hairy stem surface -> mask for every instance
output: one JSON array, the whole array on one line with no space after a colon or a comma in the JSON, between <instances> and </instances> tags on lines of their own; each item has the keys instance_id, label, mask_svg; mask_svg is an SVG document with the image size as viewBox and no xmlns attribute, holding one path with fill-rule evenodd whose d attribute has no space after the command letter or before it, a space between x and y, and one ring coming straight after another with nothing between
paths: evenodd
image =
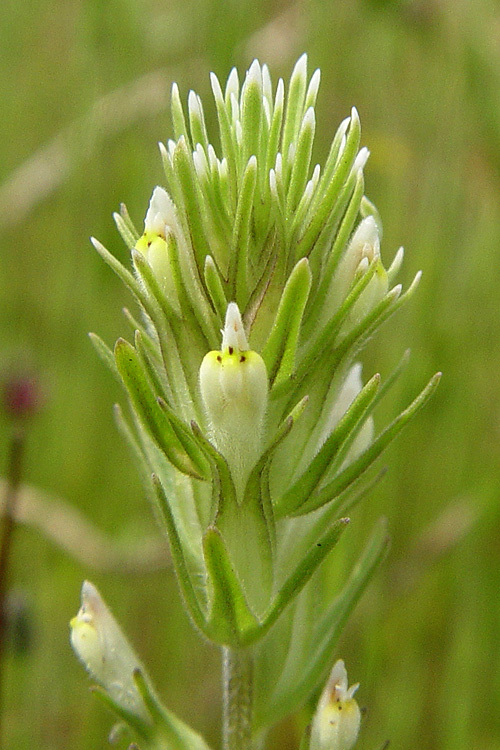
<instances>
[{"instance_id":1,"label":"hairy stem surface","mask_svg":"<svg viewBox=\"0 0 500 750\"><path fill-rule=\"evenodd\" d=\"M251 730L252 718L253 688L253 661L251 651L242 649L232 649L224 646L223 651L223 746L224 750L251 750L252 744L252 734Z\"/></svg>"}]
</instances>

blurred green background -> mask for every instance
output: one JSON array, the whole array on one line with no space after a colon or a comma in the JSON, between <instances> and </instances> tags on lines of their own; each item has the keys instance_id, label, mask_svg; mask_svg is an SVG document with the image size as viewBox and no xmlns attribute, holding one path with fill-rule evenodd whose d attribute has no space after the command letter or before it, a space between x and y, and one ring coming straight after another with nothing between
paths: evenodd
<instances>
[{"instance_id":1,"label":"blurred green background","mask_svg":"<svg viewBox=\"0 0 500 750\"><path fill-rule=\"evenodd\" d=\"M392 539L390 555L354 615L338 648L353 681L360 681L359 702L367 707L360 749L377 750L389 738L393 749L500 750L500 47L500 3L496 0L307 0L303 2L244 0L3 0L0 12L0 227L0 367L29 368L40 374L45 406L33 422L27 445L25 480L47 494L34 500L14 540L10 600L20 625L5 654L2 705L5 748L104 749L112 718L88 691L88 680L68 645L68 620L77 611L82 578L96 582L148 667L168 705L217 743L220 705L218 652L200 641L183 614L172 573L161 568L155 525L128 450L114 427L111 406L122 394L92 349L86 333L93 329L109 342L129 331L120 309L133 302L90 246L88 236L93 233L121 259L127 257L110 216L123 200L140 226L153 187L163 179L156 143L172 135L167 108L171 82L177 79L184 97L191 86L209 103L209 70L224 79L234 64L243 72L255 55L269 63L274 79L289 75L296 57L308 51L310 70L321 67L316 156L321 161L338 124L355 104L360 111L363 139L372 154L366 169L367 194L379 208L385 226L382 255L387 263L401 244L407 249L402 281L407 284L420 267L425 272L420 290L410 304L377 335L364 356L366 375L389 372L408 345L413 349L410 367L381 406L377 424L404 407L438 368L445 372L438 394L383 458L390 470L374 494L355 514L343 548L345 559L362 543L377 515L388 516ZM271 734L270 746L296 749L303 717L288 720ZM2 416L0 441L4 474L11 426ZM94 533L65 509L81 514L99 531Z\"/></svg>"}]
</instances>

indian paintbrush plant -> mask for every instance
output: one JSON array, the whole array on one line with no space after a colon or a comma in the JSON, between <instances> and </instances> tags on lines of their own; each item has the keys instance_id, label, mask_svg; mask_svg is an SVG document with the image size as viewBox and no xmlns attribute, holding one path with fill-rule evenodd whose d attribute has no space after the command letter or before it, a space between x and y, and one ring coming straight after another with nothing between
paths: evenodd
<instances>
[{"instance_id":1,"label":"indian paintbrush plant","mask_svg":"<svg viewBox=\"0 0 500 750\"><path fill-rule=\"evenodd\" d=\"M342 661L332 662L343 625L385 553L387 536L383 521L376 525L349 577L331 599L317 596L318 583L336 559L331 553L349 522L347 513L377 480L375 460L436 389L438 375L388 427L375 434L372 411L402 368L402 364L383 385L377 373L363 385L359 354L366 341L414 293L420 274L405 292L394 281L404 255L400 249L387 269L380 256L381 224L375 208L364 195L363 169L369 154L360 144L360 123L355 108L336 132L324 166L311 167L319 70L308 80L305 54L292 71L286 94L282 79L274 90L267 67L254 60L242 83L233 69L223 90L215 75L211 76L219 129L218 145L210 143L201 99L191 90L185 110L175 83L171 99L174 139L160 145L167 186L154 189L141 234L123 205L114 218L132 257L129 271L95 239L92 244L132 292L140 308L132 342L119 338L113 352L95 335L92 341L125 388L130 409L128 417L117 407L117 421L136 454L161 523L165 526L184 604L196 629L223 650L223 745L226 750L250 750L271 726L306 702L332 671L303 745L311 750L348 750L356 743L361 715ZM146 673L93 584L83 584L81 609L72 622L72 644L109 706L131 727L141 748L207 749L206 741L162 706Z\"/></svg>"}]
</instances>

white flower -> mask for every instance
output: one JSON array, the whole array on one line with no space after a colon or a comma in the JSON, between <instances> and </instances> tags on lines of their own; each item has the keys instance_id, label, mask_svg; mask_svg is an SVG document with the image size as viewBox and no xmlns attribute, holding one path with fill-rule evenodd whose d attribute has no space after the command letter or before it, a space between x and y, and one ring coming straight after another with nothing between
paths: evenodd
<instances>
[{"instance_id":1,"label":"white flower","mask_svg":"<svg viewBox=\"0 0 500 750\"><path fill-rule=\"evenodd\" d=\"M233 302L228 305L222 337L221 351L211 351L204 357L199 373L201 393L206 411L211 425L212 435L217 447L226 458L231 467L236 483L244 482L248 471L258 456L258 451L261 446L261 436L268 396L268 380L266 368L262 357L254 351L250 350L238 306Z\"/></svg>"},{"instance_id":2,"label":"white flower","mask_svg":"<svg viewBox=\"0 0 500 750\"><path fill-rule=\"evenodd\" d=\"M322 694L312 723L311 734L310 750L351 750L355 743L358 736L360 723L360 711L358 705L353 696L360 684L348 687L347 673L343 661L339 659L335 664Z\"/></svg>"},{"instance_id":3,"label":"white flower","mask_svg":"<svg viewBox=\"0 0 500 750\"><path fill-rule=\"evenodd\" d=\"M181 236L181 231L175 207L167 192L163 188L156 186L153 192L146 215L144 223L144 232L136 244L135 249L145 255L156 276L160 281L167 296L177 310L179 306L171 265L171 254L172 250L170 245L173 236L179 243Z\"/></svg>"},{"instance_id":4,"label":"white flower","mask_svg":"<svg viewBox=\"0 0 500 750\"><path fill-rule=\"evenodd\" d=\"M71 644L75 652L90 674L106 691L112 700L121 707L147 720L148 715L133 679L134 670L139 669L144 673L143 668L95 586L86 580L82 585L80 610L70 623L71 629Z\"/></svg>"}]
</instances>

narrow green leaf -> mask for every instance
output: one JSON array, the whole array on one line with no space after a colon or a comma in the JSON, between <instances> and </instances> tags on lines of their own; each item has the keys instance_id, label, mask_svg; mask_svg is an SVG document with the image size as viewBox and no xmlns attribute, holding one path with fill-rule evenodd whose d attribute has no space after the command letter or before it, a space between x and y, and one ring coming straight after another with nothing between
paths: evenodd
<instances>
[{"instance_id":1,"label":"narrow green leaf","mask_svg":"<svg viewBox=\"0 0 500 750\"><path fill-rule=\"evenodd\" d=\"M295 210L304 191L310 169L310 164L315 131L315 113L313 107L309 108L304 116L298 138L287 196L287 215L290 216Z\"/></svg>"},{"instance_id":2,"label":"narrow green leaf","mask_svg":"<svg viewBox=\"0 0 500 750\"><path fill-rule=\"evenodd\" d=\"M261 123L263 116L262 105L262 73L258 61L254 60L249 69L242 87L241 98L241 122L243 134L243 152L242 157L246 161L252 156L258 157L260 152Z\"/></svg>"},{"instance_id":3,"label":"narrow green leaf","mask_svg":"<svg viewBox=\"0 0 500 750\"><path fill-rule=\"evenodd\" d=\"M296 143L299 130L303 115L303 109L307 85L307 54L304 53L299 59L295 65L290 79L286 111L283 127L282 150L286 174L290 145Z\"/></svg>"},{"instance_id":4,"label":"narrow green leaf","mask_svg":"<svg viewBox=\"0 0 500 750\"><path fill-rule=\"evenodd\" d=\"M364 177L361 170L357 177L355 186L349 204L345 213L326 261L318 288L312 296L306 314L304 326L304 335L308 336L312 329L316 325L327 296L333 275L351 234L359 211L360 203L364 189Z\"/></svg>"},{"instance_id":5,"label":"narrow green leaf","mask_svg":"<svg viewBox=\"0 0 500 750\"><path fill-rule=\"evenodd\" d=\"M402 429L425 404L434 392L441 378L441 373L436 373L417 398L372 442L371 446L341 472L330 482L313 495L304 505L288 509L292 515L301 515L312 511L322 506L334 498L343 491L364 472L369 468Z\"/></svg>"},{"instance_id":6,"label":"narrow green leaf","mask_svg":"<svg viewBox=\"0 0 500 750\"><path fill-rule=\"evenodd\" d=\"M135 348L139 357L140 362L144 370L147 374L156 394L161 395L164 399L168 399L165 383L160 377L160 373L163 369L163 362L155 356L156 352L152 353L150 348L148 348L146 342L149 337L145 338L143 334L140 330L136 330L134 338ZM163 371L164 378L166 378L165 372Z\"/></svg>"},{"instance_id":7,"label":"narrow green leaf","mask_svg":"<svg viewBox=\"0 0 500 750\"><path fill-rule=\"evenodd\" d=\"M181 472L198 479L203 478L198 471L180 443L166 415L160 407L152 390L137 353L133 346L123 339L118 339L115 348L115 358L118 369L126 386L135 409L144 425L149 430L152 437L171 463Z\"/></svg>"},{"instance_id":8,"label":"narrow green leaf","mask_svg":"<svg viewBox=\"0 0 500 750\"><path fill-rule=\"evenodd\" d=\"M287 380L294 369L295 359L302 317L308 297L312 281L311 273L307 259L303 258L297 263L289 277L283 291L274 323L268 339L261 353L266 364L271 385Z\"/></svg>"},{"instance_id":9,"label":"narrow green leaf","mask_svg":"<svg viewBox=\"0 0 500 750\"><path fill-rule=\"evenodd\" d=\"M266 701L256 705L255 730L277 723L285 716L293 712L306 701L314 689L324 681L333 661L335 648L345 623L372 577L376 569L385 556L389 543L385 523L383 519L376 526L365 548L340 593L325 611L315 627L311 641L301 648L302 658L287 663L275 687L274 695L266 696Z\"/></svg>"},{"instance_id":10,"label":"narrow green leaf","mask_svg":"<svg viewBox=\"0 0 500 750\"><path fill-rule=\"evenodd\" d=\"M124 219L120 213L114 212L113 217L114 221L121 236L129 250L134 248L139 238L137 231L132 231L129 225Z\"/></svg>"},{"instance_id":11,"label":"narrow green leaf","mask_svg":"<svg viewBox=\"0 0 500 750\"><path fill-rule=\"evenodd\" d=\"M338 542L350 519L342 518L337 521L309 551L303 558L293 573L285 582L277 594L271 607L262 623L259 635L267 631L278 618L285 608L298 594L308 582L321 563Z\"/></svg>"},{"instance_id":12,"label":"narrow green leaf","mask_svg":"<svg viewBox=\"0 0 500 750\"><path fill-rule=\"evenodd\" d=\"M215 309L221 320L224 320L228 304L221 278L214 260L209 254L205 257L204 276L205 284Z\"/></svg>"},{"instance_id":13,"label":"narrow green leaf","mask_svg":"<svg viewBox=\"0 0 500 750\"><path fill-rule=\"evenodd\" d=\"M232 236L228 275L230 295L233 299L246 300L248 293L248 259L251 234L251 222L257 174L257 161L255 156L251 156L245 168L242 179L242 186L239 194Z\"/></svg>"},{"instance_id":14,"label":"narrow green leaf","mask_svg":"<svg viewBox=\"0 0 500 750\"><path fill-rule=\"evenodd\" d=\"M276 514L280 517L285 516L306 504L330 468L338 452L353 430L366 418L366 414L377 393L380 383L380 375L376 374L364 387L358 394L303 474L299 478L276 504Z\"/></svg>"},{"instance_id":15,"label":"narrow green leaf","mask_svg":"<svg viewBox=\"0 0 500 750\"><path fill-rule=\"evenodd\" d=\"M101 359L119 381L121 380L120 375L117 369L113 353L109 346L96 334L91 332L88 335L97 353Z\"/></svg>"},{"instance_id":16,"label":"narrow green leaf","mask_svg":"<svg viewBox=\"0 0 500 750\"><path fill-rule=\"evenodd\" d=\"M221 535L218 529L210 526L203 539L203 545L206 563L212 587L212 604L210 618L211 637L224 645L235 646L243 645L248 633L258 631L259 623L247 605L245 593L234 571Z\"/></svg>"},{"instance_id":17,"label":"narrow green leaf","mask_svg":"<svg viewBox=\"0 0 500 750\"><path fill-rule=\"evenodd\" d=\"M354 285L341 306L326 325L312 341L300 360L296 370L293 374L293 378L288 381L283 381L271 391L271 397L278 398L292 388L294 395L304 383L308 376L316 371L316 364L321 358L329 357L328 362L330 370L338 365L339 357L333 357L331 352L341 326L353 306L373 277L377 267L377 261L373 261L367 270Z\"/></svg>"},{"instance_id":18,"label":"narrow green leaf","mask_svg":"<svg viewBox=\"0 0 500 750\"><path fill-rule=\"evenodd\" d=\"M226 460L205 436L196 422L192 420L191 425L193 434L210 462L215 470L218 482L218 494L216 507L213 512L222 512L225 503L232 503L236 504L236 491L229 467Z\"/></svg>"},{"instance_id":19,"label":"narrow green leaf","mask_svg":"<svg viewBox=\"0 0 500 750\"><path fill-rule=\"evenodd\" d=\"M201 735L196 732L162 705L141 671L137 669L134 673L134 682L152 718L156 730L165 742L169 750L209 750L209 747Z\"/></svg>"},{"instance_id":20,"label":"narrow green leaf","mask_svg":"<svg viewBox=\"0 0 500 750\"><path fill-rule=\"evenodd\" d=\"M158 507L167 530L171 554L180 588L185 604L194 624L208 637L207 630L207 622L192 583L184 553L183 545L176 526L173 514L162 484L157 475L153 474L152 481L156 496Z\"/></svg>"},{"instance_id":21,"label":"narrow green leaf","mask_svg":"<svg viewBox=\"0 0 500 750\"><path fill-rule=\"evenodd\" d=\"M197 181L192 159L192 155L187 146L185 138L181 136L175 147L173 155L173 167L181 187L183 200L183 218L187 225L188 232L193 246L195 260L200 276L203 272L204 260L207 248L207 240L203 221L204 209L199 199Z\"/></svg>"},{"instance_id":22,"label":"narrow green leaf","mask_svg":"<svg viewBox=\"0 0 500 750\"><path fill-rule=\"evenodd\" d=\"M102 703L128 725L144 740L148 742L152 741L154 737L154 730L147 722L132 712L126 709L114 701L102 687L98 686L92 686L91 691Z\"/></svg>"},{"instance_id":23,"label":"narrow green leaf","mask_svg":"<svg viewBox=\"0 0 500 750\"><path fill-rule=\"evenodd\" d=\"M274 166L279 146L279 142L283 118L284 104L284 86L283 79L279 79L277 86L274 105L268 138L265 167L263 171L262 178L265 182L267 187L270 169Z\"/></svg>"},{"instance_id":24,"label":"narrow green leaf","mask_svg":"<svg viewBox=\"0 0 500 750\"><path fill-rule=\"evenodd\" d=\"M216 105L220 134L222 152L227 160L229 177L228 182L230 188L232 208L236 206L236 193L233 186L236 185L237 166L236 149L236 145L233 138L227 106L218 80L216 75L211 73L210 79L213 93Z\"/></svg>"},{"instance_id":25,"label":"narrow green leaf","mask_svg":"<svg viewBox=\"0 0 500 750\"><path fill-rule=\"evenodd\" d=\"M122 281L129 290L133 293L137 300L149 314L150 308L147 297L141 288L140 284L137 280L97 239L92 237L91 241L94 247L103 259Z\"/></svg>"},{"instance_id":26,"label":"narrow green leaf","mask_svg":"<svg viewBox=\"0 0 500 750\"><path fill-rule=\"evenodd\" d=\"M194 147L198 144L200 144L206 153L209 143L205 121L202 102L200 98L195 92L191 90L188 95L188 108L191 137L191 141Z\"/></svg>"},{"instance_id":27,"label":"narrow green leaf","mask_svg":"<svg viewBox=\"0 0 500 750\"><path fill-rule=\"evenodd\" d=\"M178 85L174 82L172 86L171 97L171 109L173 126L174 130L175 138L177 140L182 136L186 139L190 147L193 147L189 140L189 136L182 104L181 102Z\"/></svg>"},{"instance_id":28,"label":"narrow green leaf","mask_svg":"<svg viewBox=\"0 0 500 750\"><path fill-rule=\"evenodd\" d=\"M176 436L198 472L205 480L209 475L209 465L204 453L200 448L198 443L194 438L192 432L188 427L177 415L168 402L158 396L157 400L160 407L165 413Z\"/></svg>"},{"instance_id":29,"label":"narrow green leaf","mask_svg":"<svg viewBox=\"0 0 500 750\"><path fill-rule=\"evenodd\" d=\"M343 185L353 166L360 140L360 128L358 114L354 108L351 117L349 130L343 152L338 165L329 183L325 185L324 193L321 189L321 182L315 195L321 196L320 202L312 207L313 213L309 225L300 239L297 248L297 255L307 256L311 251L318 237L334 206Z\"/></svg>"}]
</instances>

